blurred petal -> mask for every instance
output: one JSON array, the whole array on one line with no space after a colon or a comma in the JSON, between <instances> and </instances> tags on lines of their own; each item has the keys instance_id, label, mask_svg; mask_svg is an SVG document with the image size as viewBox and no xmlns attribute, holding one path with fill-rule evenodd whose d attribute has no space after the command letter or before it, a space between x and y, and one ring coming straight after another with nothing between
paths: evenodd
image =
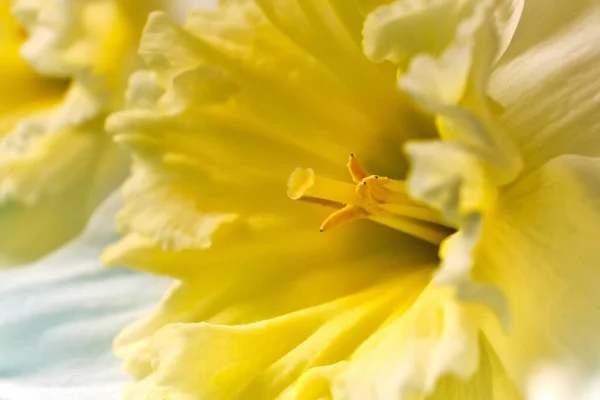
<instances>
[{"instance_id":1,"label":"blurred petal","mask_svg":"<svg viewBox=\"0 0 600 400\"><path fill-rule=\"evenodd\" d=\"M364 39L363 44L365 52L373 61L380 62L385 59L398 64L403 71L414 54L426 53L438 56L445 50L454 36L456 27L470 12L473 2L465 1L441 0L406 0L401 2L396 1L378 8L367 18L363 31ZM494 17L490 24L495 24L500 33L499 54L503 53L513 36L523 9L524 0L500 0L495 6ZM430 29L435 27L435 34L423 35L422 29Z\"/></svg>"},{"instance_id":2,"label":"blurred petal","mask_svg":"<svg viewBox=\"0 0 600 400\"><path fill-rule=\"evenodd\" d=\"M0 137L22 116L55 104L61 99L66 87L66 81L45 77L37 75L32 68L19 54L19 49L26 37L21 26L17 22L10 13L10 0L1 0L0 5L0 65L2 65L2 79L0 79Z\"/></svg>"},{"instance_id":3,"label":"blurred petal","mask_svg":"<svg viewBox=\"0 0 600 400\"><path fill-rule=\"evenodd\" d=\"M21 54L39 72L46 75L75 78L89 88L93 88L108 97L119 97L118 89L122 89L130 71L137 61L136 48L139 35L149 12L159 8L160 0L148 0L134 5L130 0L98 0L88 1L66 0L13 0L12 12L29 34L21 49Z\"/></svg>"},{"instance_id":4,"label":"blurred petal","mask_svg":"<svg viewBox=\"0 0 600 400\"><path fill-rule=\"evenodd\" d=\"M127 159L104 130L104 120L108 112L120 107L127 78L139 61L136 51L140 32L149 12L157 7L157 1L147 1L137 7L125 0L64 1L16 0L12 1L12 11L20 27L8 12L9 2L2 0L0 13L4 25L1 39L3 47L1 55L8 68L0 84L0 184L0 266L12 266L30 262L55 249L81 231L94 209L123 179L127 171ZM4 93L17 92L14 101Z\"/></svg>"},{"instance_id":5,"label":"blurred petal","mask_svg":"<svg viewBox=\"0 0 600 400\"><path fill-rule=\"evenodd\" d=\"M480 349L481 353L476 373L470 379L466 381L453 376L446 377L440 382L435 391L427 400L505 400L519 400L523 398L507 376L505 371L494 350L485 339L480 338Z\"/></svg>"},{"instance_id":6,"label":"blurred petal","mask_svg":"<svg viewBox=\"0 0 600 400\"><path fill-rule=\"evenodd\" d=\"M112 356L110 346L113 337L125 324L148 311L147 307L158 299L169 283L169 280L130 272L120 268L106 269L101 267L97 259L100 249L115 238L112 221L121 202L119 196L113 196L95 214L86 230L75 240L59 251L36 263L20 269L0 271L0 357L0 397L8 400L33 399L94 399L103 400L115 398L125 380L120 372L117 359Z\"/></svg>"},{"instance_id":7,"label":"blurred petal","mask_svg":"<svg viewBox=\"0 0 600 400\"><path fill-rule=\"evenodd\" d=\"M509 301L513 320L513 330L506 335L494 324L490 324L485 332L512 376L523 386L526 375L532 372L540 360L551 362L575 361L584 373L597 370L600 362L600 344L598 337L600 318L598 311L598 253L597 232L600 225L600 159L573 155L564 155L548 162L521 181L506 190L499 198L497 209L486 223L475 273L500 287Z\"/></svg>"},{"instance_id":8,"label":"blurred petal","mask_svg":"<svg viewBox=\"0 0 600 400\"><path fill-rule=\"evenodd\" d=\"M594 400L600 398L600 376L597 372L593 375L587 374L583 376L577 372L576 368L566 362L561 364L545 364L536 369L531 375L527 383L526 391L528 400Z\"/></svg>"},{"instance_id":9,"label":"blurred petal","mask_svg":"<svg viewBox=\"0 0 600 400\"><path fill-rule=\"evenodd\" d=\"M30 261L55 248L79 232L95 208L121 181L126 171L126 160L123 153L114 145L104 131L102 119L95 119L80 126L62 125L54 126L53 115L44 115L21 120L17 126L3 137L0 146L0 221L2 227L0 234L0 265L14 265Z\"/></svg>"},{"instance_id":10,"label":"blurred petal","mask_svg":"<svg viewBox=\"0 0 600 400\"><path fill-rule=\"evenodd\" d=\"M600 112L600 70L597 66L600 62L600 48L597 44L600 40L600 2L591 0L577 0L566 2L562 0L527 0L525 5L522 18L512 43L495 72L491 87L491 95L507 108L501 120L523 153L527 172L534 170L547 161L561 154L600 155L600 124L597 119Z\"/></svg>"}]
</instances>

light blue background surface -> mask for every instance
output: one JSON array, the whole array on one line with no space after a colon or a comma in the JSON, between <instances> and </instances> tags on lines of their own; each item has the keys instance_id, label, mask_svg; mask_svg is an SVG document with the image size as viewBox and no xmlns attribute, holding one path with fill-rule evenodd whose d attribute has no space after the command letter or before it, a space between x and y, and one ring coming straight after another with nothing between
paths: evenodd
<instances>
[{"instance_id":1,"label":"light blue background surface","mask_svg":"<svg viewBox=\"0 0 600 400\"><path fill-rule=\"evenodd\" d=\"M112 354L111 343L116 334L128 323L151 310L166 291L170 280L119 268L109 268L99 265L98 256L102 248L118 238L114 230L114 216L121 203L119 197L115 195L102 205L83 234L60 250L40 261L22 268L0 271L0 400L109 400L118 398L123 384L128 378L120 369L120 361Z\"/></svg>"}]
</instances>

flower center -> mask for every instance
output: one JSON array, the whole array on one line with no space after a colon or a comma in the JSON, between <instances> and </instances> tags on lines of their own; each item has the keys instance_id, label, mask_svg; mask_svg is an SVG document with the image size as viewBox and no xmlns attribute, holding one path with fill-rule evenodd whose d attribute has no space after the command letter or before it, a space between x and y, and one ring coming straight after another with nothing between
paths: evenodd
<instances>
[{"instance_id":1,"label":"flower center","mask_svg":"<svg viewBox=\"0 0 600 400\"><path fill-rule=\"evenodd\" d=\"M350 221L362 218L366 218L422 239L437 245L451 232L451 228L443 221L439 212L427 206L412 199L406 191L404 181L370 174L364 169L352 153L347 164L352 179L355 184L348 183L317 176L312 169L297 168L291 175L288 182L288 195L291 199L307 201L338 208L324 220L320 228L321 232Z\"/></svg>"}]
</instances>

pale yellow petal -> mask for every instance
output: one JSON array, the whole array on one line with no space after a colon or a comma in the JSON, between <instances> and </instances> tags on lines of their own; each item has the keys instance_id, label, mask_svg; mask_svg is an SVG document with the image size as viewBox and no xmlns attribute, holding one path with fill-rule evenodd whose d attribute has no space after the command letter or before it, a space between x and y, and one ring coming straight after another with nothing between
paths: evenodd
<instances>
[{"instance_id":1,"label":"pale yellow petal","mask_svg":"<svg viewBox=\"0 0 600 400\"><path fill-rule=\"evenodd\" d=\"M2 229L1 257L3 265L12 265L30 261L65 242L79 232L96 206L121 182L126 172L127 159L104 130L104 120L108 112L120 105L126 77L136 64L135 46L144 18L139 18L157 5L153 0L136 7L128 1L109 0L71 1L14 0L1 2L0 57L4 69L0 97L0 209ZM8 13L9 4L16 20Z\"/></svg>"},{"instance_id":2,"label":"pale yellow petal","mask_svg":"<svg viewBox=\"0 0 600 400\"><path fill-rule=\"evenodd\" d=\"M363 44L365 52L373 61L378 62L388 60L398 64L402 70L406 68L411 58L418 54L427 53L437 57L447 48L455 34L456 27L464 18L470 14L477 1L427 0L409 0L407 1L397 1L381 6L369 15L365 23L363 33L364 37ZM511 41L518 24L523 8L523 0L502 0L497 2L492 23L496 26L500 36L500 42L497 56L503 53ZM428 30L427 34L423 34L423 29Z\"/></svg>"},{"instance_id":3,"label":"pale yellow petal","mask_svg":"<svg viewBox=\"0 0 600 400\"><path fill-rule=\"evenodd\" d=\"M294 285L284 289L295 294L296 299L282 297L283 292L263 300L287 303L305 303L297 312L293 307L288 312L269 318L267 314L255 320L241 320L233 315L221 320L233 326L218 325L214 323L192 324L171 324L157 331L146 344L138 344L132 352L132 344L120 349L129 354L126 369L141 379L150 373L153 384L149 392L172 396L192 397L272 399L290 390L303 373L315 367L338 363L348 357L360 342L371 334L373 327L385 320L393 303L397 311L409 306L426 281L429 272L427 268L408 270L396 279L377 285L356 294L345 289L351 295L334 300L339 294L328 293L328 287L338 292L342 287L331 288L332 279L343 280L352 276L339 269L324 280L325 275L315 273L307 274ZM148 390L143 384L133 384L130 388L131 392ZM261 307L255 304L247 309L269 308L266 301ZM265 343L275 344L265 351ZM310 306L318 297L322 300ZM257 300L254 293L252 303ZM236 319L243 324L235 324Z\"/></svg>"},{"instance_id":4,"label":"pale yellow petal","mask_svg":"<svg viewBox=\"0 0 600 400\"><path fill-rule=\"evenodd\" d=\"M488 315L480 305L462 304L454 299L454 295L451 289L438 287L431 283L407 311L393 316L357 349L350 359L347 369L336 378L333 387L333 397L343 399L403 399L412 396L427 396L444 389L437 386L440 380L444 381L444 376L454 376L463 380L469 380L476 372L480 363L479 326Z\"/></svg>"},{"instance_id":5,"label":"pale yellow petal","mask_svg":"<svg viewBox=\"0 0 600 400\"><path fill-rule=\"evenodd\" d=\"M498 3L495 13L495 21L497 28L497 30L500 34L497 58L502 57L511 43L520 23L525 5L525 0L501 0Z\"/></svg>"},{"instance_id":6,"label":"pale yellow petal","mask_svg":"<svg viewBox=\"0 0 600 400\"><path fill-rule=\"evenodd\" d=\"M439 250L441 261L439 268L435 275L435 281L441 285L455 285L458 291L456 296L464 301L484 304L497 315L505 329L510 328L510 317L504 294L492 285L483 285L479 282L472 282L472 270L475 260L475 253L482 234L482 224L487 214L493 212L496 202L497 190L485 177L484 168L480 159L460 146L449 142L436 141L427 143L410 143L407 147L407 151L414 163L407 185L411 194L418 199L440 209L446 220L460 229L443 240Z\"/></svg>"},{"instance_id":7,"label":"pale yellow petal","mask_svg":"<svg viewBox=\"0 0 600 400\"><path fill-rule=\"evenodd\" d=\"M53 131L46 125L48 121L44 118L37 121L32 120L24 121L0 142L0 205L0 222L2 226L0 242L1 264L12 265L30 261L55 248L78 233L83 227L95 208L115 187L122 180L126 162L124 156L110 141L103 131L101 121L90 123L84 128L63 128Z\"/></svg>"},{"instance_id":8,"label":"pale yellow petal","mask_svg":"<svg viewBox=\"0 0 600 400\"><path fill-rule=\"evenodd\" d=\"M499 45L499 34L493 29L494 13L497 8L493 1L483 1L472 7L470 11L456 27L456 34L441 55L427 53L418 55L412 59L408 70L399 79L400 88L408 93L420 107L436 115L436 121L440 137L445 140L457 141L480 157L485 164L491 179L498 184L506 184L516 177L521 168L520 157L516 148L497 121L486 94L490 71ZM436 33L438 28L429 28Z\"/></svg>"},{"instance_id":9,"label":"pale yellow petal","mask_svg":"<svg viewBox=\"0 0 600 400\"><path fill-rule=\"evenodd\" d=\"M450 39L440 51L426 49L412 58L406 71L400 70L399 85L421 108L434 115L441 140L422 143L409 143L405 147L413 165L407 181L408 192L416 198L440 210L447 221L459 230L443 242L440 249L441 264L435 278L439 284L456 285L460 288L458 298L469 292L470 300L490 305L507 327L509 323L502 293L490 286L483 288L476 283L470 283L473 258L480 237L482 220L494 207L497 187L508 183L516 178L521 168L521 161L517 150L498 123L494 110L487 97L486 91L491 68L497 56L501 35L495 22L502 4L492 1L483 1L475 3L467 3L455 22L455 31L451 33ZM443 26L433 25L427 28L431 35L444 31ZM423 15L435 14L434 10L424 8Z\"/></svg>"},{"instance_id":10,"label":"pale yellow petal","mask_svg":"<svg viewBox=\"0 0 600 400\"><path fill-rule=\"evenodd\" d=\"M406 150L413 163L412 170L407 183L410 193L416 198L441 210L445 218L455 225L459 225L463 216L468 215L484 210L487 206L486 202L490 195L485 196L487 191L493 190L485 180L484 169L481 160L461 146L451 142L433 141L434 142L420 143L414 142L407 145Z\"/></svg>"},{"instance_id":11,"label":"pale yellow petal","mask_svg":"<svg viewBox=\"0 0 600 400\"><path fill-rule=\"evenodd\" d=\"M363 44L365 53L375 62L388 60L400 65L403 70L411 59L415 54L426 53L437 56L446 48L453 39L456 27L472 10L475 1L429 0L409 0L407 1L395 1L380 7L370 14L366 20L363 32ZM423 34L423 29L429 30L428 35Z\"/></svg>"},{"instance_id":12,"label":"pale yellow petal","mask_svg":"<svg viewBox=\"0 0 600 400\"><path fill-rule=\"evenodd\" d=\"M191 15L183 29L161 12L151 15L143 37L140 52L157 77L155 84L166 93L149 108L137 106L128 111L114 115L109 122L109 129L118 135L118 139L136 149L158 153L170 152L195 160L204 174L216 180L257 180L264 183L273 176L306 164L335 176L339 162L356 149L362 149L362 158L379 165L397 165L402 169L398 150L402 136L414 134L409 130L402 129L404 116L397 114L400 98L394 87L394 71L372 66L357 72L363 78L340 82L341 76L335 76L326 62L315 57L314 48L299 48L295 40L301 39L278 30L273 21L284 18L285 4L281 2L281 10L273 10L279 17L269 14L265 16L257 6L233 3L216 11L199 11ZM337 70L346 73L356 66L365 65L369 62L363 57L363 61L336 66ZM386 133L373 140L373 135L380 132ZM158 113L150 111L152 107L161 109ZM245 168L237 167L241 159ZM319 30L321 25L310 28ZM330 13L329 9L318 12ZM378 157L371 157L377 151Z\"/></svg>"},{"instance_id":13,"label":"pale yellow petal","mask_svg":"<svg viewBox=\"0 0 600 400\"><path fill-rule=\"evenodd\" d=\"M534 170L547 161L562 154L577 154L591 156L600 156L600 126L597 121L600 110L600 70L596 67L600 62L600 49L596 44L600 39L600 5L597 1L579 0L567 2L560 0L532 0L525 2L522 21L517 30L513 42L494 73L490 91L491 95L506 108L502 121L523 154L527 172Z\"/></svg>"},{"instance_id":14,"label":"pale yellow petal","mask_svg":"<svg viewBox=\"0 0 600 400\"><path fill-rule=\"evenodd\" d=\"M282 400L311 400L332 399L331 394L331 384L333 380L339 373L345 369L347 365L347 361L342 361L335 364L324 366L313 367L306 372L299 378L297 383L281 396Z\"/></svg>"},{"instance_id":15,"label":"pale yellow petal","mask_svg":"<svg viewBox=\"0 0 600 400\"><path fill-rule=\"evenodd\" d=\"M197 325L172 325L159 332L153 340L152 350L156 359L155 364L158 370L156 380L158 388L165 385L164 395L175 399L188 397L213 398L232 398L238 395L270 366L301 344L312 334L325 324L327 319L340 312L341 308L329 306L322 309L306 310L271 321L266 321L247 326L232 327L201 324ZM274 398L260 395L248 398ZM321 345L331 343L325 337ZM274 384L266 380L267 385ZM167 390L172 386L176 390Z\"/></svg>"},{"instance_id":16,"label":"pale yellow petal","mask_svg":"<svg viewBox=\"0 0 600 400\"><path fill-rule=\"evenodd\" d=\"M160 326L183 319L197 321L212 320L218 317L220 322L239 323L260 320L311 305L325 298L332 299L383 280L395 273L404 274L403 265L430 265L435 262L435 255L427 245L415 239L400 241L401 235L396 236L397 252L389 249L384 236L386 228L365 226L373 241L358 241L362 246L356 246L357 241L343 231L333 232L326 242L318 230L303 228L295 232L286 232L276 228L262 232L243 231L251 227L240 224L238 231L218 233L212 247L205 250L192 250L177 252L165 252L146 243L146 247L136 247L130 242L104 254L114 262L126 262L134 267L152 272L177 276L185 279L185 283L171 295L150 319L128 330L121 340L122 345L150 336ZM293 243L305 243L311 250ZM264 293L258 288L265 287Z\"/></svg>"},{"instance_id":17,"label":"pale yellow petal","mask_svg":"<svg viewBox=\"0 0 600 400\"><path fill-rule=\"evenodd\" d=\"M510 373L520 385L525 385L524 379L541 362L561 362L573 360L585 371L593 371L600 356L597 333L600 322L597 306L597 273L598 257L597 230L600 223L600 207L598 190L600 179L600 163L598 159L572 155L565 155L552 160L500 195L496 212L486 221L475 274L495 284L506 294L512 315L513 328L510 334L503 333L496 324L489 326L487 332L491 342Z\"/></svg>"},{"instance_id":18,"label":"pale yellow petal","mask_svg":"<svg viewBox=\"0 0 600 400\"><path fill-rule=\"evenodd\" d=\"M129 73L140 64L136 52L139 36L149 12L159 8L160 0L151 0L135 3L128 0L95 0L85 1L69 0L65 1L53 0L13 0L12 12L28 34L20 50L21 54L40 74L75 79L89 94L88 102L96 101L99 113L104 108L114 108L122 103L122 95Z\"/></svg>"},{"instance_id":19,"label":"pale yellow petal","mask_svg":"<svg viewBox=\"0 0 600 400\"><path fill-rule=\"evenodd\" d=\"M480 400L484 399L495 400L519 400L523 398L510 379L507 375L495 352L486 339L482 336L480 340L480 358L476 373L467 381L461 380L455 377L446 377L441 380L432 395L426 398L426 400Z\"/></svg>"},{"instance_id":20,"label":"pale yellow petal","mask_svg":"<svg viewBox=\"0 0 600 400\"><path fill-rule=\"evenodd\" d=\"M195 199L203 197L194 188L184 185L177 176L162 173L149 167L140 165L136 163L132 176L124 186L123 190L126 201L118 216L119 228L123 233L133 232L151 238L165 249L178 250L189 248L205 248L210 247L210 235L222 224L234 221L238 216L237 214L220 212L204 213L199 210Z\"/></svg>"}]
</instances>

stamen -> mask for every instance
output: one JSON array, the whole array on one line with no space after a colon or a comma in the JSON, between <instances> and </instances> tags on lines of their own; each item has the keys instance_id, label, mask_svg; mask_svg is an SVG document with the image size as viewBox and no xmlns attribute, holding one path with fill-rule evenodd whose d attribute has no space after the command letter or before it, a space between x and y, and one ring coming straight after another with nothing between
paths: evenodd
<instances>
[{"instance_id":1,"label":"stamen","mask_svg":"<svg viewBox=\"0 0 600 400\"><path fill-rule=\"evenodd\" d=\"M439 212L416 202L407 194L404 181L369 174L361 165L352 153L347 165L351 177L356 185L329 179L317 176L312 169L297 168L292 174L288 182L288 196L294 200L298 199L341 208L329 215L319 228L321 232L350 221L362 218L368 218L374 221L438 245L449 233L448 225L443 221Z\"/></svg>"},{"instance_id":2,"label":"stamen","mask_svg":"<svg viewBox=\"0 0 600 400\"><path fill-rule=\"evenodd\" d=\"M333 227L356 219L368 217L369 214L361 208L353 205L346 205L345 207L332 213L321 225L320 230L322 232Z\"/></svg>"},{"instance_id":3,"label":"stamen","mask_svg":"<svg viewBox=\"0 0 600 400\"><path fill-rule=\"evenodd\" d=\"M349 170L352 179L354 183L359 183L365 178L369 176L368 172L363 168L354 155L355 154L350 154L349 159L347 166Z\"/></svg>"},{"instance_id":4,"label":"stamen","mask_svg":"<svg viewBox=\"0 0 600 400\"><path fill-rule=\"evenodd\" d=\"M317 176L311 168L306 169L296 168L291 175L288 181L288 195L291 199L296 200L302 198L314 198L332 201L343 205L348 204L352 204L356 203L355 185Z\"/></svg>"}]
</instances>

